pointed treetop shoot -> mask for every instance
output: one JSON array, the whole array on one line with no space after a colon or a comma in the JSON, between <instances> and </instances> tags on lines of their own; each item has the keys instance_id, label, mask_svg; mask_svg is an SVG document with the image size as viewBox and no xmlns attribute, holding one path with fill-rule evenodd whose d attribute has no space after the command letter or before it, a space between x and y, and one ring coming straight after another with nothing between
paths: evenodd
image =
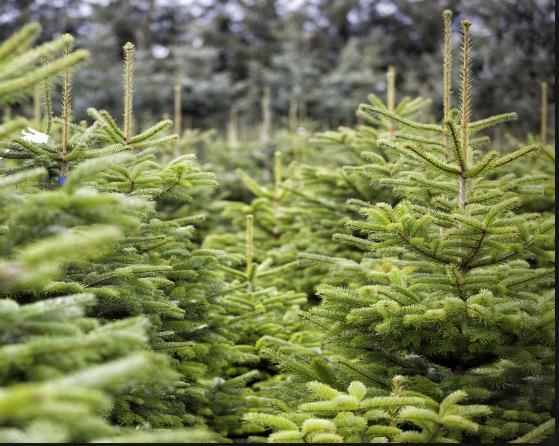
<instances>
[{"instance_id":1,"label":"pointed treetop shoot","mask_svg":"<svg viewBox=\"0 0 559 446\"><path fill-rule=\"evenodd\" d=\"M123 46L124 56L124 98L124 135L126 143L131 136L132 119L133 87L133 76L134 62L135 48L134 43L128 42Z\"/></svg>"}]
</instances>

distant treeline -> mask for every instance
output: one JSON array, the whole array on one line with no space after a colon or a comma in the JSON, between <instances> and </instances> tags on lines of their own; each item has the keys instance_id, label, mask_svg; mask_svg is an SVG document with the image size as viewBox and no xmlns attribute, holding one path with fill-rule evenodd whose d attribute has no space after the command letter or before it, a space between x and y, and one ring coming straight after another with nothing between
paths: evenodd
<instances>
[{"instance_id":1,"label":"distant treeline","mask_svg":"<svg viewBox=\"0 0 559 446\"><path fill-rule=\"evenodd\" d=\"M143 119L153 119L173 112L173 85L181 85L185 126L224 128L232 107L237 109L241 125L252 126L260 120L262 91L270 87L273 126L285 125L296 100L298 116L317 120L322 127L352 123L356 106L371 92L382 93L386 88L384 71L392 64L396 69L398 95L425 95L433 98L435 111L440 109L441 83L440 13L446 8L452 9L458 18L472 17L475 50L474 81L477 90L475 110L484 116L514 110L519 114L519 124L508 128L513 132L537 132L539 83L546 80L550 85L549 99L554 102L554 2L550 0L344 0L72 0L56 1L34 0L3 0L0 5L0 39L6 37L25 23L35 20L43 25L42 39L46 40L68 31L77 37L77 46L91 50L92 58L75 73L76 118L85 117L85 104L107 109L116 114L120 113L120 47L128 40L134 41L138 49L136 89L138 108L146 111ZM555 108L552 102L548 108L552 114Z\"/></svg>"}]
</instances>

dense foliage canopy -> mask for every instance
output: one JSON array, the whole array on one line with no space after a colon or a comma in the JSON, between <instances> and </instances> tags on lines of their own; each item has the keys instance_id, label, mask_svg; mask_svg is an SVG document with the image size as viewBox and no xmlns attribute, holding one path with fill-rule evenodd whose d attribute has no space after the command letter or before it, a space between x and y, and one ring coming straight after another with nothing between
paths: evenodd
<instances>
[{"instance_id":1,"label":"dense foliage canopy","mask_svg":"<svg viewBox=\"0 0 559 446\"><path fill-rule=\"evenodd\" d=\"M279 39L276 53L257 45L240 45L271 65L249 64L249 82L222 76L229 93L240 93L234 106L225 102L215 108L226 116L226 134L189 127L184 105L201 84L181 77L158 83L149 58L130 41L123 44L118 67L119 113L96 105L95 96L111 95L110 77L97 87L93 79L77 78L81 65L95 53L76 48L70 33L40 45L34 43L43 28L33 21L0 43L0 102L4 108L0 128L0 442L242 442L349 443L538 442L555 440L555 218L555 149L550 132L550 88L542 71L531 85L539 104L530 111L537 123L524 135L522 115L514 112L478 116L475 54L482 39L468 18L458 22L450 9L442 11L440 39L441 65L432 60L428 68L440 71L440 94L407 95L400 89L408 64L361 72L353 67L363 58L357 42L341 49L341 64L328 73L304 58L305 42ZM320 132L321 113L353 106L339 90L331 99L314 102L304 95L349 81L361 82L377 76L385 88L365 96L355 111L354 123ZM149 121L149 104L138 99L148 77L174 118ZM195 65L208 88L224 73ZM247 15L274 11L273 2L257 2L258 8L246 8ZM90 102L83 118L75 109L83 88ZM272 116L287 102L287 117L281 128ZM498 127L515 128L517 133L492 139ZM280 96L284 80L299 87ZM273 28L259 28L257 16L252 24L264 36Z\"/></svg>"}]
</instances>

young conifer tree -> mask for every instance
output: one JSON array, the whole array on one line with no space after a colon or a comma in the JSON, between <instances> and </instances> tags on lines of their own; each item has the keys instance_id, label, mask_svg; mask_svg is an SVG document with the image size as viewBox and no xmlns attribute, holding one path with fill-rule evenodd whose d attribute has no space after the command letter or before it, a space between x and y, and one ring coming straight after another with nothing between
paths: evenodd
<instances>
[{"instance_id":1,"label":"young conifer tree","mask_svg":"<svg viewBox=\"0 0 559 446\"><path fill-rule=\"evenodd\" d=\"M0 188L2 235L0 239L0 316L1 322L0 363L0 416L2 426L0 436L5 442L54 442L95 440L101 436L112 437L119 433L108 420L114 397L129 390L131 382L142 383L152 375L170 383L175 377L165 365L165 358L146 353L148 320L141 317L106 323L84 315L95 303L95 294L90 291L61 293L55 298L44 290L73 265L99 257L121 239L126 228L135 224L135 219L126 214L130 202L105 194L72 195L51 191L40 191L49 172L43 167L29 168L31 163L16 164L8 158L29 159L25 156L10 156L10 149L4 152ZM106 160L102 165L85 165L71 177L70 182L75 186L91 178L101 169L119 160ZM92 212L99 211L99 220L77 223L81 214L88 206ZM33 69L34 53L26 54L28 63L19 67L22 74ZM19 48L12 38L0 46L7 54ZM25 28L16 39L25 51L26 45L21 40L31 28ZM45 146L31 141L22 141L32 147ZM31 133L25 137L32 139L37 136ZM111 215L111 219L103 219L103 215ZM66 37L56 44L70 40ZM60 64L55 72L64 69ZM69 63L72 58L64 58Z\"/></svg>"},{"instance_id":2,"label":"young conifer tree","mask_svg":"<svg viewBox=\"0 0 559 446\"><path fill-rule=\"evenodd\" d=\"M256 254L254 232L254 216L250 213L246 218L244 253L240 258L240 268L236 265L220 267L232 279L227 290L218 299L227 315L227 324L234 336L235 343L234 350L244 353L244 357L232 358L223 378L228 382L239 384L244 380L245 388L237 391L238 395L236 399L229 398L226 404L215 405L216 422L229 424L233 435L243 436L253 431L253 426L239 425L238 421L246 411L257 408L261 410L281 403L281 396L276 385L283 379L265 358L258 356L258 349L269 342L298 345L302 348L313 348L319 344L319 340L306 322L298 318L297 314L307 302L306 294L278 285L283 283L284 276L296 267L296 262L289 262L275 267L270 256L261 262ZM220 426L220 433L224 427Z\"/></svg>"},{"instance_id":3,"label":"young conifer tree","mask_svg":"<svg viewBox=\"0 0 559 446\"><path fill-rule=\"evenodd\" d=\"M171 384L177 377L168 366L166 358L148 351L149 320L142 316L110 321L106 321L87 315L96 304L96 294L94 289L55 291L64 275L81 263L94 261L115 246L136 219L128 215L131 201L104 193L73 194L57 191L42 191L37 187L48 172L42 167L2 176L0 181L2 209L0 218L3 230L0 239L0 418L2 422L0 437L4 442L77 442L117 437L122 431L111 423L109 417L115 398L154 379ZM90 161L69 175L68 183L75 185L92 178L100 167L97 160L94 166ZM86 212L98 213L97 222L85 221L83 217ZM106 159L103 168L119 160ZM183 431L183 441L188 438Z\"/></svg>"},{"instance_id":4,"label":"young conifer tree","mask_svg":"<svg viewBox=\"0 0 559 446\"><path fill-rule=\"evenodd\" d=\"M36 208L18 208L9 215L12 230L8 239L10 246L55 234L81 230L88 225L114 224L121 228L122 237L92 260L74 260L59 280L42 283L35 292L34 299L55 298L73 293L91 293L96 299L88 308L88 315L98 324L104 326L113 320L119 327L135 316L142 316L143 349L160 353L157 373L147 373L144 381L136 380L118 398L108 418L114 425L134 427L146 432L146 436L136 435L136 441L157 439L149 430L175 428L166 438L175 441L188 441L187 432L176 428L193 425L204 425L208 402L206 385L199 380L203 376L218 376L227 360L232 342L225 335L218 306L211 301L224 285L218 268L220 252L196 250L191 241L194 222L200 219L192 215L178 219L166 219L157 208L171 202L188 202L192 188L215 185L212 175L195 167L188 156L180 157L165 165L157 164L154 153L159 145L175 139L174 135L158 136L161 131L171 125L170 121L163 121L138 134L134 134L132 98L134 49L132 43L125 46L124 91L124 123L121 129L106 111L88 110L95 120L91 126L84 128L71 123L70 70L65 70L63 86L63 117L54 120L49 133L17 138L5 144L4 156L18 161L11 171L43 167L47 175L41 187L29 200ZM33 236L29 236L29 228L35 228ZM114 433L99 431L99 435Z\"/></svg>"},{"instance_id":5,"label":"young conifer tree","mask_svg":"<svg viewBox=\"0 0 559 446\"><path fill-rule=\"evenodd\" d=\"M244 416L245 421L275 431L267 437L253 436L252 440L261 441L265 438L270 443L385 443L389 442L406 443L438 443L457 442L463 432L476 432L480 427L473 419L489 413L489 407L482 405L466 405L460 404L467 397L464 391L456 391L444 398L440 403L421 393L407 390L405 377L398 375L393 378L389 394L377 388L368 388L361 381L353 380L347 388L341 391L317 381L307 382L307 388L311 395L310 401L300 404L295 411L289 411L281 414L249 413Z\"/></svg>"},{"instance_id":6,"label":"young conifer tree","mask_svg":"<svg viewBox=\"0 0 559 446\"><path fill-rule=\"evenodd\" d=\"M397 157L387 152L375 142L381 137L399 137L401 133L396 131L390 121L380 116L374 117L357 113L363 122L355 128L341 127L336 131L329 131L317 134L310 139L310 147L303 151L303 160L294 182L288 190L296 196L291 208L298 209L301 221L298 240L306 241L300 250L312 264L304 273L311 276L310 285L314 286L330 277L335 280L343 280L343 276L327 270L334 257L345 263L352 262L359 269L362 255L352 247L342 243L332 243L332 234L346 230L343 225L348 214L358 215L358 203L381 200L391 203L395 202L397 198L389 189L380 185L377 180L379 176L391 175L387 165ZM410 118L416 116L430 104L429 99L404 97L398 102L395 81L395 70L390 67L387 73L387 96L385 102L373 94L368 96L369 101L377 107L388 110L404 118ZM364 271L370 270L372 265L363 265Z\"/></svg>"},{"instance_id":7,"label":"young conifer tree","mask_svg":"<svg viewBox=\"0 0 559 446\"><path fill-rule=\"evenodd\" d=\"M252 215L254 230L254 257L267 269L279 267L278 271L266 275L266 283L282 289L291 289L304 292L309 282L306 275L296 264L297 251L304 249L305 241L298 236L303 229L303 222L299 217L299 209L293 207L293 194L288 190L293 182L290 176L292 172L291 166L284 166L283 155L279 150L274 153L273 183L269 186L259 184L245 169L237 169L236 172L242 183L255 198L246 203L245 201L221 200L215 205L222 211L220 215L225 222L219 222L229 230L209 234L204 241L204 246L221 249L237 254L244 254L246 249L245 222L248 215Z\"/></svg>"},{"instance_id":8,"label":"young conifer tree","mask_svg":"<svg viewBox=\"0 0 559 446\"><path fill-rule=\"evenodd\" d=\"M376 105L360 105L360 112L373 117L391 120L396 128L411 132L403 138L382 138L375 141L385 151L399 155L392 162L382 163L388 175L381 183L392 188L401 199L396 205L357 203L364 219L352 219L346 224L361 237L340 235L336 238L365 250L367 257L390 259L389 271L376 273L371 281L358 276L350 287L321 286L318 291L323 303L307 312L309 318L327 327L333 353L346 357L345 366L368 385L387 386L391 376L401 374L409 377L409 388L441 401L448 393L464 389L470 402L488 404L492 410L480 429L467 435L468 440L508 440L527 433L543 422L549 428L553 414L554 320L553 217L523 211L520 206L526 193L542 179L536 176L518 176L509 172L511 163L541 148L535 143L503 155L496 150L480 150L487 138L474 136L484 129L515 118L515 114L498 115L477 121L471 121L471 21L461 22L462 36L461 75L458 110L448 110L451 98L446 96L443 124L417 123ZM445 95L450 93L449 49L445 44ZM338 262L335 266L347 277L353 270ZM445 31L450 32L450 11L445 11Z\"/></svg>"},{"instance_id":9,"label":"young conifer tree","mask_svg":"<svg viewBox=\"0 0 559 446\"><path fill-rule=\"evenodd\" d=\"M268 259L258 262L254 255L254 216L250 214L246 218L246 252L242 263L244 266L243 270L229 267L222 267L222 269L236 279L230 283L231 292L225 295L220 299L229 315L234 316L230 323L236 327L237 343L246 344L254 346L265 336L272 336L287 340L293 336L304 340L306 324L294 317L300 307L306 304L306 294L271 286L274 281L274 276L281 276L297 265L293 262L274 267Z\"/></svg>"}]
</instances>

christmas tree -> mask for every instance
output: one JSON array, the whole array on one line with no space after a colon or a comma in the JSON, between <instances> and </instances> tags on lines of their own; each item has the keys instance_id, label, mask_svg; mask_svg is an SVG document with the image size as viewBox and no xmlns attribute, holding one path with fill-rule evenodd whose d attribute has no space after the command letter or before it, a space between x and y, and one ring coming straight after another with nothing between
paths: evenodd
<instances>
[{"instance_id":1,"label":"christmas tree","mask_svg":"<svg viewBox=\"0 0 559 446\"><path fill-rule=\"evenodd\" d=\"M120 392L113 406L105 401L105 420L119 426L132 426L145 430L205 424L203 413L207 404L204 385L198 381L200 376L220 371L219 351L226 358L231 341L219 333L220 311L212 311L211 297L225 285L217 268L221 253L196 250L190 241L196 216L167 220L156 208L178 201L189 201L191 188L215 185L211 174L198 170L188 156L178 158L163 167L153 159L156 146L174 139L176 135L158 136L172 122L163 121L138 134L133 133L133 108L132 103L134 46L128 43L124 48L124 123L121 129L106 111L88 110L95 122L85 128L71 124L71 75L68 65L64 69L62 118L46 117L46 133L37 132L7 142L3 157L20 161L6 172L19 172L24 181L32 173L43 175L40 187L25 195L27 207L16 201L7 213L6 253L25 251L25 244L36 242L38 247L22 258L6 264L8 274L17 275L20 268L24 280L42 279L29 296L18 292L18 302L64 302L66 294L77 300L69 314L78 317L87 309L87 322L79 320L74 331L91 337L89 344L72 340L72 329L63 330L58 349L76 351L75 360L69 352L61 371L74 370L130 351L131 346L152 352L123 376L127 392ZM107 428L103 430L101 417L89 430L78 430L60 437L69 440L86 440L115 433ZM65 275L59 280L45 280L57 264L51 261L59 249ZM163 438L188 441L189 431L178 430ZM55 375L54 371L22 380L45 379ZM126 330L122 336L109 334L113 325L115 330ZM39 346L48 351L49 344L38 340ZM92 260L83 255L89 251L96 253ZM32 349L23 337L22 349ZM66 313L58 311L54 315L63 319ZM144 439L157 441L157 436L149 435ZM22 306L23 314L34 311ZM198 433L196 438L212 438ZM88 334L98 326L99 333ZM145 380L133 379L136 373ZM65 51L69 57L71 49L68 45Z\"/></svg>"},{"instance_id":2,"label":"christmas tree","mask_svg":"<svg viewBox=\"0 0 559 446\"><path fill-rule=\"evenodd\" d=\"M541 177L509 174L509 164L538 150L540 145L532 144L502 156L497 150L481 150L488 138L474 136L483 129L515 118L514 114L499 115L477 121L471 121L471 21L462 21L462 46L459 109L451 109L451 90L450 11L445 11L444 107L442 124L424 124L402 117L385 107L373 104L360 106L360 113L392 122L396 133L374 141L384 152L398 155L391 159L382 158L373 152L366 156L377 161L376 171L385 173L379 183L391 188L399 199L395 204L380 202L373 204L353 201L364 218L349 220L346 225L361 236L341 234L335 238L365 251L365 257L388 263L387 270L360 274L352 264L332 260L333 267L343 279L342 286L323 285L318 288L321 304L309 310L306 317L324 329L328 339L329 353L336 366L346 370L344 374L324 376L342 392L349 378L362 380L368 386L389 389L391 376L404 375L408 380L408 388L441 402L449 394L465 391L470 402L487 405L492 413L485 411L482 426L461 436L457 430L453 432L457 439L490 441L512 439L538 429L549 434L552 419L554 362L553 237L553 217L521 210L522 196L530 197ZM302 358L284 356L282 366L297 372L296 361ZM396 442L407 434L394 432ZM309 376L312 371L300 369L299 374ZM298 434L291 433L284 438L294 440Z\"/></svg>"}]
</instances>

